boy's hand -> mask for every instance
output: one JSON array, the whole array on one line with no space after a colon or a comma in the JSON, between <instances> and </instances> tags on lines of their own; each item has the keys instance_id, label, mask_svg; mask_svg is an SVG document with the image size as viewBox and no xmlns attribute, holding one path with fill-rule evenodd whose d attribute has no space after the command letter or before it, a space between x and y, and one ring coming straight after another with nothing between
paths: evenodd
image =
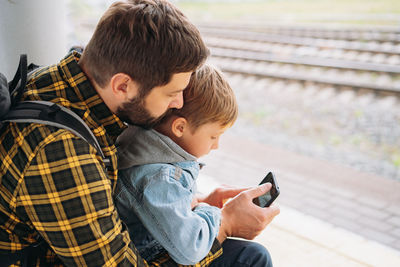
<instances>
[{"instance_id":1,"label":"boy's hand","mask_svg":"<svg viewBox=\"0 0 400 267\"><path fill-rule=\"evenodd\" d=\"M191 208L192 210L199 204L198 197L196 196L194 196L191 203Z\"/></svg>"},{"instance_id":2,"label":"boy's hand","mask_svg":"<svg viewBox=\"0 0 400 267\"><path fill-rule=\"evenodd\" d=\"M221 225L217 239L222 243L227 237L238 237L248 239L250 240L255 238L272 220L280 211L279 207L272 205L267 208L262 208L256 205L252 201L253 199L262 195L269 191L271 188L270 182L242 192L230 201L224 205L221 211L222 212Z\"/></svg>"},{"instance_id":3,"label":"boy's hand","mask_svg":"<svg viewBox=\"0 0 400 267\"><path fill-rule=\"evenodd\" d=\"M236 196L243 191L247 190L249 188L234 188L226 185L222 185L222 186L215 189L207 196L203 197L198 197L198 202L204 202L210 205L220 208L222 208L225 203L227 200Z\"/></svg>"}]
</instances>

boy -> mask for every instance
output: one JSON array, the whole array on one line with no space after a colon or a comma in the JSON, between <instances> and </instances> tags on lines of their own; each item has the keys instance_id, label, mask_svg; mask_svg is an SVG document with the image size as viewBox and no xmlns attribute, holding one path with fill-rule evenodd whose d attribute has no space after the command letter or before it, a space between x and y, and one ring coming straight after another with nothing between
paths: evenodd
<instances>
[{"instance_id":1,"label":"boy","mask_svg":"<svg viewBox=\"0 0 400 267\"><path fill-rule=\"evenodd\" d=\"M195 264L205 257L210 250L217 237L221 221L221 211L216 203L212 206L205 203L198 203L195 196L196 190L196 180L201 166L196 159L218 148L219 138L227 128L231 127L237 118L238 109L234 93L219 71L206 64L193 73L188 86L184 91L184 105L182 109L174 109L157 124L153 130L147 130L132 125L120 135L117 141L119 156L119 177L115 200L116 206L122 219L127 225L132 239L142 256L149 262L154 260L167 251L173 260L184 265Z\"/></svg>"},{"instance_id":2,"label":"boy","mask_svg":"<svg viewBox=\"0 0 400 267\"><path fill-rule=\"evenodd\" d=\"M189 85L184 91L184 105L182 109L175 109L171 112L152 130L145 130L136 126L132 126L122 133L117 142L119 157L119 184L121 189L116 195L116 205L122 219L128 226L132 239L142 256L149 262L166 250L177 263L184 264L194 264L204 258L210 250L218 232L220 221L220 210L216 207L203 204L191 207L195 191L195 180L201 167L196 159L217 148L220 135L236 121L238 111L234 93L222 76L220 72L208 65L204 65L192 75ZM179 226L180 232L175 233Z\"/></svg>"}]
</instances>

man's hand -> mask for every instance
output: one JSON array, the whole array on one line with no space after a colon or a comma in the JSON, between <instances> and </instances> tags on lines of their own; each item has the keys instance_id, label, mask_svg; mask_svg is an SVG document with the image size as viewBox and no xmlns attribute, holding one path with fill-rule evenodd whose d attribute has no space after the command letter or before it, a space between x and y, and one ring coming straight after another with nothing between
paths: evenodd
<instances>
[{"instance_id":1,"label":"man's hand","mask_svg":"<svg viewBox=\"0 0 400 267\"><path fill-rule=\"evenodd\" d=\"M238 237L252 240L265 228L280 211L279 207L272 205L267 208L262 208L256 205L252 201L253 199L262 195L269 191L271 188L270 182L257 187L244 191L239 194L223 206L221 211L222 215L221 221L221 225L217 239L218 239L221 244L227 237Z\"/></svg>"},{"instance_id":2,"label":"man's hand","mask_svg":"<svg viewBox=\"0 0 400 267\"><path fill-rule=\"evenodd\" d=\"M209 195L204 197L198 196L197 199L198 202L203 202L215 207L222 208L224 204L227 200L236 196L243 191L247 190L249 188L237 188L231 187L227 185L221 185L223 186L217 188L210 193Z\"/></svg>"}]
</instances>

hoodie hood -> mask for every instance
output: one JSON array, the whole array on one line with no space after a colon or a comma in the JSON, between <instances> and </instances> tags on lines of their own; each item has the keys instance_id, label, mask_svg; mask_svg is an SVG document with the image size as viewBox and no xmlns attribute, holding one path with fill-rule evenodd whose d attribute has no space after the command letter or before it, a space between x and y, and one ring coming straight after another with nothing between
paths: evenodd
<instances>
[{"instance_id":1,"label":"hoodie hood","mask_svg":"<svg viewBox=\"0 0 400 267\"><path fill-rule=\"evenodd\" d=\"M118 169L125 169L133 166L156 163L173 163L185 161L195 161L197 158L188 153L168 137L152 129L148 130L137 126L130 125L127 129L126 128L117 139L116 144L118 151Z\"/></svg>"}]
</instances>

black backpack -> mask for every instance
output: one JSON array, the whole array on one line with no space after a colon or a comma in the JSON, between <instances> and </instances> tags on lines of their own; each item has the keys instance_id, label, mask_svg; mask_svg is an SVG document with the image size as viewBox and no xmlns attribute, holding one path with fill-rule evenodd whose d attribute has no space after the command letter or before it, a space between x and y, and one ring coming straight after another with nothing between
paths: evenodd
<instances>
[{"instance_id":1,"label":"black backpack","mask_svg":"<svg viewBox=\"0 0 400 267\"><path fill-rule=\"evenodd\" d=\"M102 151L99 143L90 129L80 117L70 110L57 104L46 101L20 101L28 79L28 72L34 70L39 67L31 63L28 68L27 55L21 55L19 65L15 75L12 81L8 83L6 77L0 72L0 130L2 129L5 122L38 123L57 127L69 130L79 137L83 139L88 143L94 147L101 156L106 167L110 164L109 158L106 158ZM40 238L38 242L18 252L10 254L0 254L0 267L4 266L8 266L20 260L23 266L27 266L31 264L31 260L38 256L43 250L44 241Z\"/></svg>"},{"instance_id":2,"label":"black backpack","mask_svg":"<svg viewBox=\"0 0 400 267\"><path fill-rule=\"evenodd\" d=\"M50 125L69 130L87 142L95 148L101 156L106 166L109 164L108 159L104 156L99 143L90 129L80 117L70 110L55 103L44 101L24 101L20 102L21 97L26 86L28 74L28 70L32 71L38 67L33 64L27 65L27 56L21 54L18 69L12 81L8 83L4 75L0 73L0 123L7 122L29 122Z\"/></svg>"}]
</instances>

